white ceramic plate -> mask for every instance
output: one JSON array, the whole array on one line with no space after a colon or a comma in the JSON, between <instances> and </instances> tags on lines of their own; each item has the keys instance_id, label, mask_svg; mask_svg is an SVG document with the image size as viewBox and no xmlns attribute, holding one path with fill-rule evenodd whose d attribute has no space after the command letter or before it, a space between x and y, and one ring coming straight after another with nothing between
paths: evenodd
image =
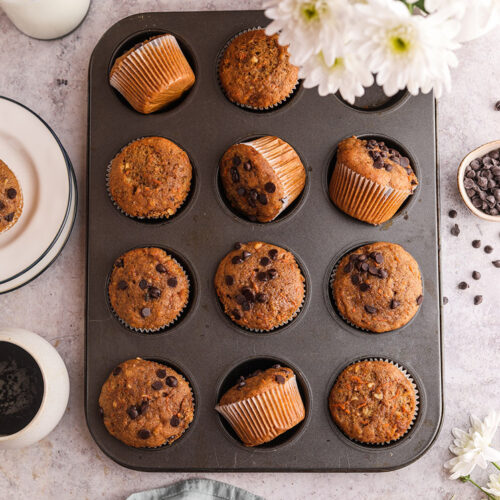
<instances>
[{"instance_id":1,"label":"white ceramic plate","mask_svg":"<svg viewBox=\"0 0 500 500\"><path fill-rule=\"evenodd\" d=\"M31 111L20 104L0 96L0 157L17 176L23 193L24 203L23 212L17 223L9 230L0 234L0 293L17 288L39 274L51 263L60 251L71 231L73 220L70 216L72 211L76 211L76 189L73 170L61 144L55 135L45 122ZM46 266L41 269L41 262ZM57 246L59 250L53 255Z\"/></svg>"}]
</instances>

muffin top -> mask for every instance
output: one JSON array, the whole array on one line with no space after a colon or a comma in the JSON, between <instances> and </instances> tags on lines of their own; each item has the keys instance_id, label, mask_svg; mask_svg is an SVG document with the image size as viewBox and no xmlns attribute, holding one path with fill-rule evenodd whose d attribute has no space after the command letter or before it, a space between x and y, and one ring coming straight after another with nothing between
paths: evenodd
<instances>
[{"instance_id":1,"label":"muffin top","mask_svg":"<svg viewBox=\"0 0 500 500\"><path fill-rule=\"evenodd\" d=\"M0 233L10 228L17 220L21 214L23 206L23 199L21 189L17 179L13 172L9 168L1 159L0 161Z\"/></svg>"},{"instance_id":2,"label":"muffin top","mask_svg":"<svg viewBox=\"0 0 500 500\"><path fill-rule=\"evenodd\" d=\"M109 376L102 388L99 400L100 411L105 425L109 433L129 446L138 447L155 447L171 443L180 437L192 422L194 413L194 404L192 392L189 383L179 374L171 368L162 364L137 358L123 362L117 366Z\"/></svg>"},{"instance_id":3,"label":"muffin top","mask_svg":"<svg viewBox=\"0 0 500 500\"><path fill-rule=\"evenodd\" d=\"M227 150L222 158L220 166L220 173L225 193L231 204L235 209L244 214L252 221L267 222L277 217L303 190L305 183L305 170L297 153L284 141L276 137L266 136L253 141L233 145Z\"/></svg>"},{"instance_id":4,"label":"muffin top","mask_svg":"<svg viewBox=\"0 0 500 500\"><path fill-rule=\"evenodd\" d=\"M337 164L343 164L352 170L362 175L372 181L382 185L412 193L418 185L418 181L413 171L408 158L400 154L397 150L387 147L383 141L376 141L375 139L365 140L354 136L340 142L337 151Z\"/></svg>"},{"instance_id":5,"label":"muffin top","mask_svg":"<svg viewBox=\"0 0 500 500\"><path fill-rule=\"evenodd\" d=\"M149 247L131 250L124 254L115 261L110 280L108 289L111 306L120 319L132 328L150 330L157 330L172 323L180 314L187 304L189 296L189 284L187 276L178 262L168 255L164 249Z\"/></svg>"},{"instance_id":6,"label":"muffin top","mask_svg":"<svg viewBox=\"0 0 500 500\"><path fill-rule=\"evenodd\" d=\"M245 32L239 35L230 42L221 59L219 66L219 76L221 84L228 98L232 101L241 105L256 108L267 108L279 103L290 95L297 83L298 75L298 68L290 64L288 49L278 44L278 35L267 36L262 28Z\"/></svg>"},{"instance_id":7,"label":"muffin top","mask_svg":"<svg viewBox=\"0 0 500 500\"><path fill-rule=\"evenodd\" d=\"M407 377L394 364L384 361L362 361L349 366L340 374L331 391L329 398L329 406L332 417L335 422L347 436L360 442L379 444L398 439L410 428L416 409L416 396L414 387Z\"/></svg>"},{"instance_id":8,"label":"muffin top","mask_svg":"<svg viewBox=\"0 0 500 500\"><path fill-rule=\"evenodd\" d=\"M234 250L228 253L219 264L215 277L215 287L219 298L223 305L226 312L236 324L249 329L269 331L287 322L294 317L303 302L305 293L304 278L294 257L291 253L277 246L262 242L255 241L247 243L237 243Z\"/></svg>"},{"instance_id":9,"label":"muffin top","mask_svg":"<svg viewBox=\"0 0 500 500\"><path fill-rule=\"evenodd\" d=\"M384 332L394 330L403 326L415 315L423 299L422 283L419 267L414 258L399 245L386 242L378 242L358 248L341 259L336 271L333 287L335 302L341 315L356 326L375 332Z\"/></svg>"},{"instance_id":10,"label":"muffin top","mask_svg":"<svg viewBox=\"0 0 500 500\"><path fill-rule=\"evenodd\" d=\"M271 390L275 387L283 384L290 379L295 377L294 373L290 368L282 367L278 364L264 371L258 370L246 377L241 376L236 384L225 393L220 400L219 405L227 405L247 399Z\"/></svg>"},{"instance_id":11,"label":"muffin top","mask_svg":"<svg viewBox=\"0 0 500 500\"><path fill-rule=\"evenodd\" d=\"M135 217L148 218L169 217L173 215L184 202L189 192L192 176L192 169L190 161L186 152L172 142L162 137L147 137L135 141L123 148L117 156L112 160L109 172L108 185L110 194L114 202L127 214Z\"/></svg>"}]
</instances>

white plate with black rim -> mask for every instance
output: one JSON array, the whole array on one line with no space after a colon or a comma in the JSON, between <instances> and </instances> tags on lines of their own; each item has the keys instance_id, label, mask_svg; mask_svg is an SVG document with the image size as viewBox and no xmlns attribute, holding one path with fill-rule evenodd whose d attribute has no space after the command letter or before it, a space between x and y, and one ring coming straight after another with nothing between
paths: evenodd
<instances>
[{"instance_id":1,"label":"white plate with black rim","mask_svg":"<svg viewBox=\"0 0 500 500\"><path fill-rule=\"evenodd\" d=\"M43 272L53 262L64 246L71 232L77 208L77 196L76 181L71 163L60 141L48 125L35 113L21 104L5 97L0 97L0 157L16 175L23 193L24 204L21 216L14 226L0 235L0 293L11 291L27 283Z\"/></svg>"}]
</instances>

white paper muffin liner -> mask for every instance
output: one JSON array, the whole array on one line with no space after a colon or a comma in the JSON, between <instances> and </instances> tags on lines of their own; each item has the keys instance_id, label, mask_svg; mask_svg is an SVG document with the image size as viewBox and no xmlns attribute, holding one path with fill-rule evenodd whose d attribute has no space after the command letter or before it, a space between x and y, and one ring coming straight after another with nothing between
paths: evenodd
<instances>
[{"instance_id":1,"label":"white paper muffin liner","mask_svg":"<svg viewBox=\"0 0 500 500\"><path fill-rule=\"evenodd\" d=\"M188 299L185 304L183 308L179 311L178 315L170 322L158 328L154 329L135 328L130 325L124 320L120 317L113 307L111 301L109 294L109 286L111 279L112 270L111 270L108 281L107 290L107 295L109 306L115 318L124 326L128 329L135 332L148 334L151 333L157 333L162 331L173 326L181 317L189 304L191 297L191 286L189 276L186 272L183 266L169 253L164 250L167 255L179 266L187 280L187 285Z\"/></svg>"},{"instance_id":2,"label":"white paper muffin liner","mask_svg":"<svg viewBox=\"0 0 500 500\"><path fill-rule=\"evenodd\" d=\"M127 213L116 201L111 194L110 185L110 176L113 160L125 149L137 141L147 138L148 137L138 137L121 148L120 150L107 165L105 178L106 180L106 188L108 195L114 206L118 210L124 215L130 218L138 220L151 220L156 221L167 220L176 216L185 204L189 197L190 192L192 188L193 176L193 167L190 160L192 172L192 177L189 188L184 198L173 214L166 214L159 216L137 216ZM176 145L181 149L181 146Z\"/></svg>"},{"instance_id":3,"label":"white paper muffin liner","mask_svg":"<svg viewBox=\"0 0 500 500\"><path fill-rule=\"evenodd\" d=\"M277 108L283 104L287 102L294 93L296 91L299 81L298 78L293 88L290 92L285 98L274 104L267 107L255 107L239 103L231 99L227 94L220 80L219 71L220 62L228 47L233 41L241 35L248 32L260 30L265 28L259 26L257 27L249 28L239 32L226 42L222 49L219 53L217 60L217 79L219 86L227 99L233 104L241 108L256 111L269 111Z\"/></svg>"},{"instance_id":4,"label":"white paper muffin liner","mask_svg":"<svg viewBox=\"0 0 500 500\"><path fill-rule=\"evenodd\" d=\"M337 162L334 168L329 188L330 197L334 204L343 212L357 219L374 225L378 225L391 219L412 192L381 185L350 169L347 165Z\"/></svg>"},{"instance_id":5,"label":"white paper muffin liner","mask_svg":"<svg viewBox=\"0 0 500 500\"><path fill-rule=\"evenodd\" d=\"M398 368L412 385L415 395L415 409L413 417L405 433L400 436L396 439L391 440L380 443L374 443L361 441L350 437L334 422L337 427L347 439L365 446L378 447L383 447L398 442L407 435L414 425L418 416L420 409L420 396L418 387L410 373L406 369L405 367L394 361L388 358L378 357L369 357L356 360L349 364L339 373L332 386L332 390L340 376L347 368L363 361L383 361L391 364Z\"/></svg>"},{"instance_id":6,"label":"white paper muffin liner","mask_svg":"<svg viewBox=\"0 0 500 500\"><path fill-rule=\"evenodd\" d=\"M215 408L229 423L243 443L247 446L256 446L271 441L296 425L305 418L305 408L298 387L295 375L283 384L277 384L270 390L252 397L226 405L217 405Z\"/></svg>"}]
</instances>

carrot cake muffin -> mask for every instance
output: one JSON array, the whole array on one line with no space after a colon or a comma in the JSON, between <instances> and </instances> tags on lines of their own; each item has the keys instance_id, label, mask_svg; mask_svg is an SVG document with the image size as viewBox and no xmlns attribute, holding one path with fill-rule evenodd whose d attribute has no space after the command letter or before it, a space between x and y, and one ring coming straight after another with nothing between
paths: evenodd
<instances>
[{"instance_id":1,"label":"carrot cake muffin","mask_svg":"<svg viewBox=\"0 0 500 500\"><path fill-rule=\"evenodd\" d=\"M364 443L381 444L396 440L403 436L411 426L415 415L416 407L416 395L414 387L406 375L392 363L384 361L361 361L347 367L338 377L331 391L329 398L329 408L333 419L340 429L350 438Z\"/></svg>"},{"instance_id":2,"label":"carrot cake muffin","mask_svg":"<svg viewBox=\"0 0 500 500\"><path fill-rule=\"evenodd\" d=\"M0 234L13 226L17 221L22 213L23 205L23 197L21 189L17 179L13 172L9 168L1 159L0 162Z\"/></svg>"},{"instance_id":3,"label":"carrot cake muffin","mask_svg":"<svg viewBox=\"0 0 500 500\"><path fill-rule=\"evenodd\" d=\"M335 303L341 315L355 326L375 332L387 332L404 326L413 318L423 300L422 280L418 264L412 256L399 245L386 242L377 242L359 248L344 256L337 267L332 287Z\"/></svg>"},{"instance_id":4,"label":"carrot cake muffin","mask_svg":"<svg viewBox=\"0 0 500 500\"><path fill-rule=\"evenodd\" d=\"M225 50L219 64L219 79L226 96L233 102L242 106L258 109L264 109L272 107L282 102L293 92L298 80L298 68L290 63L288 49L278 44L278 35L266 36L264 29L254 29L236 36L229 44Z\"/></svg>"},{"instance_id":5,"label":"carrot cake muffin","mask_svg":"<svg viewBox=\"0 0 500 500\"><path fill-rule=\"evenodd\" d=\"M156 447L174 442L186 431L193 419L194 413L194 401L190 385L181 375L171 368L163 364L137 358L123 362L115 368L103 385L99 399L99 409L105 426L109 433L127 445L138 448L147 447Z\"/></svg>"},{"instance_id":6,"label":"carrot cake muffin","mask_svg":"<svg viewBox=\"0 0 500 500\"><path fill-rule=\"evenodd\" d=\"M298 388L295 374L291 369L275 365L264 371L258 371L246 377L241 376L236 384L223 395L216 409L229 423L243 443L247 446L256 446L271 441L277 437L295 426L305 418L305 408Z\"/></svg>"},{"instance_id":7,"label":"carrot cake muffin","mask_svg":"<svg viewBox=\"0 0 500 500\"><path fill-rule=\"evenodd\" d=\"M190 189L192 177L192 167L188 156L185 151L169 140L162 137L147 137L134 141L122 149L118 155L112 160L108 174L108 190L113 201L123 212L130 216L142 218L168 218L175 214L185 201Z\"/></svg>"},{"instance_id":8,"label":"carrot cake muffin","mask_svg":"<svg viewBox=\"0 0 500 500\"><path fill-rule=\"evenodd\" d=\"M117 58L111 70L109 79L111 86L118 90L135 110L144 114L155 112L181 97L195 83L195 75L184 55L175 37L166 33L152 38L137 45Z\"/></svg>"},{"instance_id":9,"label":"carrot cake muffin","mask_svg":"<svg viewBox=\"0 0 500 500\"><path fill-rule=\"evenodd\" d=\"M108 291L111 305L115 313L126 325L138 330L155 331L172 324L180 315L188 303L189 295L189 282L186 274L180 264L161 248L147 247L128 251L116 260L110 277Z\"/></svg>"},{"instance_id":10,"label":"carrot cake muffin","mask_svg":"<svg viewBox=\"0 0 500 500\"><path fill-rule=\"evenodd\" d=\"M305 294L304 278L294 256L289 252L277 246L262 242L255 241L247 243L237 243L234 249L223 258L218 267L215 277L215 286L217 294L227 315L237 324L248 329L263 331L269 331L288 322L296 316L303 302Z\"/></svg>"},{"instance_id":11,"label":"carrot cake muffin","mask_svg":"<svg viewBox=\"0 0 500 500\"><path fill-rule=\"evenodd\" d=\"M337 152L337 159L330 183L329 190L331 200L341 210L355 218L375 225L380 224L390 219L397 211L408 196L412 194L418 185L418 181L407 157L403 156L396 150L389 147L382 141L358 139L354 136L344 140L339 144Z\"/></svg>"}]
</instances>

